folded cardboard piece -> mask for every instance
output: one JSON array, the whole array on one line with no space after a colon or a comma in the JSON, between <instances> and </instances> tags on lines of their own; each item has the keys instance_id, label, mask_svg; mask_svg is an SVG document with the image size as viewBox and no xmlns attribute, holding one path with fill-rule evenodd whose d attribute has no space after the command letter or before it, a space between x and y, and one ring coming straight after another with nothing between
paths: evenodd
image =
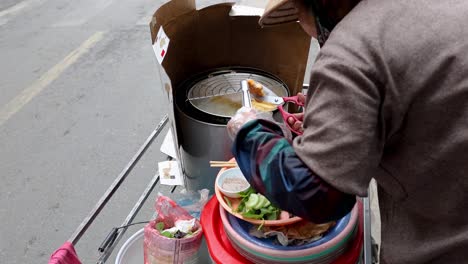
<instances>
[{"instance_id":1,"label":"folded cardboard piece","mask_svg":"<svg viewBox=\"0 0 468 264\"><path fill-rule=\"evenodd\" d=\"M161 6L154 14L150 26L153 46L159 63L158 67L164 92L168 100L169 106L169 117L173 132L177 155L180 157L178 139L179 129L175 120L174 90L186 79L196 74L221 67L236 66L261 69L278 77L290 88L290 94L295 94L302 90L303 81L305 72L310 44L310 37L305 34L298 23L291 23L273 27L260 27L258 23L259 15L242 15L248 13L245 8L233 9L234 3L225 3L209 6L197 11L195 0L173 0ZM258 14L258 9L252 11ZM180 171L184 171L182 166Z\"/></svg>"}]
</instances>

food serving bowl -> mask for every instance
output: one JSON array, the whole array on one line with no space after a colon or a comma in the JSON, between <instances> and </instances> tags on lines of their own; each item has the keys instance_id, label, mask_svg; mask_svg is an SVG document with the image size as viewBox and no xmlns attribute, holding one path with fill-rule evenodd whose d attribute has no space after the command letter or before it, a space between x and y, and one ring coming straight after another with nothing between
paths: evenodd
<instances>
[{"instance_id":1,"label":"food serving bowl","mask_svg":"<svg viewBox=\"0 0 468 264\"><path fill-rule=\"evenodd\" d=\"M284 211L281 212L277 220L269 220L253 219L245 217L236 211L241 202L241 197L233 198L226 195L222 193L218 185L218 181L226 171L232 169L223 168L218 173L215 185L215 195L221 206L231 214L241 219L251 223L259 225L261 224L265 226L279 226L286 225L298 222L302 220L300 217L290 215L288 212ZM236 170L237 169L241 170L237 166Z\"/></svg>"},{"instance_id":2,"label":"food serving bowl","mask_svg":"<svg viewBox=\"0 0 468 264\"><path fill-rule=\"evenodd\" d=\"M247 181L239 167L234 167L236 168L225 169L220 172L217 176L216 181L216 186L222 194L228 197L233 198L239 198L241 192L249 190L250 185Z\"/></svg>"}]
</instances>

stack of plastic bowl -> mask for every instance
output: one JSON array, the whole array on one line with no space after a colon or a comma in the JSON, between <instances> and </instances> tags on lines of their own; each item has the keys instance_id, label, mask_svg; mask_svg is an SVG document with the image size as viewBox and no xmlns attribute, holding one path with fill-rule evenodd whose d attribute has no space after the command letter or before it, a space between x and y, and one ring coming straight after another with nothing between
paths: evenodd
<instances>
[{"instance_id":1,"label":"stack of plastic bowl","mask_svg":"<svg viewBox=\"0 0 468 264\"><path fill-rule=\"evenodd\" d=\"M278 244L271 238L259 238L251 236L248 232L253 225L236 217L227 212L223 207L219 206L218 200L214 196L207 205L202 213L202 224L210 253L215 263L251 263L260 264L264 263L273 264L300 264L304 263L311 264L353 264L357 263L362 249L363 238L362 225L362 205L358 202L351 212L340 220L320 239L310 243L299 246L283 246ZM241 258L245 260L238 260Z\"/></svg>"},{"instance_id":2,"label":"stack of plastic bowl","mask_svg":"<svg viewBox=\"0 0 468 264\"><path fill-rule=\"evenodd\" d=\"M294 224L302 219L295 217L290 217L287 212L283 212L278 220L260 221L246 218L235 211L241 200L222 190L223 179L242 175L239 169L230 169L222 168L218 174L215 187L215 195L207 204L202 212L201 222L210 253L215 263L228 263L232 264L243 263L268 264L356 264L361 253L363 236L362 227L362 205L359 201L350 212L342 218L319 239L299 246L283 246L278 243L275 238L260 238L250 235L250 230L260 224L273 226Z\"/></svg>"},{"instance_id":3,"label":"stack of plastic bowl","mask_svg":"<svg viewBox=\"0 0 468 264\"><path fill-rule=\"evenodd\" d=\"M284 246L276 244L273 239L263 239L251 236L248 231L253 227L250 223L239 219L231 215L220 207L220 214L226 233L234 248L242 255L254 263L263 264L278 264L289 263L300 264L304 263L311 264L322 264L331 263L342 255L349 247L352 243L357 231L357 223L358 215L356 206L349 214L338 221L336 225L321 238L313 242L299 246Z\"/></svg>"}]
</instances>

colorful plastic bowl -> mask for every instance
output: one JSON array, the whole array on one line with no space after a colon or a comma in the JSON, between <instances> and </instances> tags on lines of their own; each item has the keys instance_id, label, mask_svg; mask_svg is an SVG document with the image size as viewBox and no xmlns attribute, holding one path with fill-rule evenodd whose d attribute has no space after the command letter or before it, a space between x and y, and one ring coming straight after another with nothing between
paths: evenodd
<instances>
[{"instance_id":1,"label":"colorful plastic bowl","mask_svg":"<svg viewBox=\"0 0 468 264\"><path fill-rule=\"evenodd\" d=\"M255 243L250 240L246 239L242 236L234 229L229 220L228 214L224 209L220 207L220 216L229 240L239 253L254 263L261 263L276 264L283 263L296 264L303 263L314 264L331 263L342 255L353 241L357 230L358 210L356 205L350 213L346 226L337 234L328 240L311 247L300 249L287 250L268 247Z\"/></svg>"},{"instance_id":2,"label":"colorful plastic bowl","mask_svg":"<svg viewBox=\"0 0 468 264\"><path fill-rule=\"evenodd\" d=\"M245 191L249 189L250 185L247 181L239 168L235 167L221 171L217 176L216 180L216 184L222 194L228 197L233 198L240 198L239 192ZM229 185L232 188L228 188Z\"/></svg>"},{"instance_id":3,"label":"colorful plastic bowl","mask_svg":"<svg viewBox=\"0 0 468 264\"><path fill-rule=\"evenodd\" d=\"M352 212L350 212L344 217L337 221L336 220L336 225L331 228L325 233L323 237L315 241L305 244L297 246L284 246L275 242L277 240L274 238L258 238L250 235L249 232L252 228L256 226L248 222L242 220L230 214L227 214L228 220L232 227L234 231L238 233L244 239L259 246L276 250L300 250L318 246L323 244L331 240L340 234L345 228L348 224L350 220Z\"/></svg>"}]
</instances>

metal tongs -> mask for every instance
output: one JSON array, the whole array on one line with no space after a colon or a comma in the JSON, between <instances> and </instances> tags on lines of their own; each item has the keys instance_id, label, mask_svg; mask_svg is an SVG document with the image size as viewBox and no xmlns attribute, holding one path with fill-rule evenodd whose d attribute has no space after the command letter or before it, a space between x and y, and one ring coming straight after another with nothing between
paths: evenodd
<instances>
[{"instance_id":1,"label":"metal tongs","mask_svg":"<svg viewBox=\"0 0 468 264\"><path fill-rule=\"evenodd\" d=\"M265 95L262 96L257 94L251 94L259 101L270 103L276 105L281 114L285 124L292 132L298 135L302 135L303 132L295 129L288 124L288 118L291 117L296 122L298 121L303 122L297 118L297 116L286 111L283 107L284 104L290 102L302 107L304 106L304 103L299 101L298 96L284 97L277 96L273 91L266 87L267 86L262 85L263 91ZM246 83L247 86L247 80Z\"/></svg>"},{"instance_id":2,"label":"metal tongs","mask_svg":"<svg viewBox=\"0 0 468 264\"><path fill-rule=\"evenodd\" d=\"M249 87L246 79L241 81L242 97L242 105L245 107L252 108L251 98L250 96Z\"/></svg>"}]
</instances>

